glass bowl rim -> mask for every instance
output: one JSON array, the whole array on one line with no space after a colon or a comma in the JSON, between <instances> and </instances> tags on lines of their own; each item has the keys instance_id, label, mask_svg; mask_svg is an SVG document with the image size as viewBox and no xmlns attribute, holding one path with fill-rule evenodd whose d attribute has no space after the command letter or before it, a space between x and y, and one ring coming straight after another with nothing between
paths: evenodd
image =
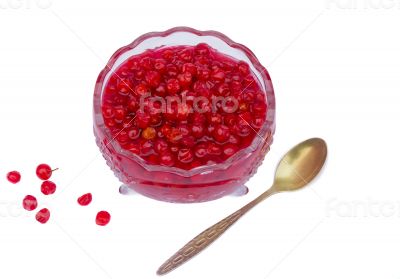
<instances>
[{"instance_id":1,"label":"glass bowl rim","mask_svg":"<svg viewBox=\"0 0 400 279\"><path fill-rule=\"evenodd\" d=\"M190 177L199 174L203 174L218 170L225 170L236 162L248 156L258 149L266 140L270 145L275 129L275 99L273 85L269 73L261 64L255 55L250 49L243 45L235 42L222 33L213 30L201 31L189 27L179 26L163 31L157 31L145 33L137 38L131 43L118 49L111 57L104 68L100 73L97 79L94 94L94 106L93 110L95 125L104 127L104 129L100 128L104 134L108 141L107 145L111 145L116 153L127 157L134 160L148 171L161 172L167 172L179 175L185 177ZM120 56L127 51L133 49L145 40L155 37L165 37L178 32L187 32L199 36L212 36L221 40L231 47L243 52L251 62L254 68L258 70L262 78L261 82L268 83L265 94L267 103L267 114L265 122L254 138L251 144L247 147L240 150L231 157L224 161L216 164L199 166L189 170L186 170L175 167L169 167L161 165L156 165L150 164L138 155L124 149L115 139L105 125L101 111L103 88L103 84L107 75L112 69L114 64ZM100 107L96 108L96 100L98 97L100 101ZM100 118L96 117L97 109L99 109ZM269 87L270 91L266 92Z\"/></svg>"}]
</instances>

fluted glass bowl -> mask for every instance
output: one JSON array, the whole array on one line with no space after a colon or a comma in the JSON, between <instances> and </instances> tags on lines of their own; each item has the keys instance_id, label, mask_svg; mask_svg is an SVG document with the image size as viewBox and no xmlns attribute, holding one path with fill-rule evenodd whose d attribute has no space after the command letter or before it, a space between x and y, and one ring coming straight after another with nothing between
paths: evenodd
<instances>
[{"instance_id":1,"label":"fluted glass bowl","mask_svg":"<svg viewBox=\"0 0 400 279\"><path fill-rule=\"evenodd\" d=\"M254 54L246 47L233 41L221 33L214 31L200 31L186 27L176 27L163 32L153 32L142 35L130 44L119 49L111 58L106 66L99 75L95 86L94 97L94 132L97 144L108 164L120 181L135 191L151 198L164 201L184 203L210 201L234 193L254 174L269 150L275 129L275 104L274 91L268 72L260 63ZM248 63L252 72L259 82L265 94L268 108L265 122L253 140L250 146L241 150L222 163L200 166L189 170L150 164L137 155L122 148L105 125L101 109L103 92L108 80L113 72L125 61L130 57L151 49L181 45L193 46L203 42L217 50L238 60L242 60Z\"/></svg>"}]
</instances>

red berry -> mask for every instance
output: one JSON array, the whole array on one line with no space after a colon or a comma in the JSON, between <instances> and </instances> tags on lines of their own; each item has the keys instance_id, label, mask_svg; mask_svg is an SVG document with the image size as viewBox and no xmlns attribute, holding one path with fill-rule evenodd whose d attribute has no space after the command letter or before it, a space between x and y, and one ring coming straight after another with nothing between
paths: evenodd
<instances>
[{"instance_id":1,"label":"red berry","mask_svg":"<svg viewBox=\"0 0 400 279\"><path fill-rule=\"evenodd\" d=\"M175 160L173 154L167 151L160 155L160 164L166 166L171 167L175 164Z\"/></svg>"},{"instance_id":2,"label":"red berry","mask_svg":"<svg viewBox=\"0 0 400 279\"><path fill-rule=\"evenodd\" d=\"M194 150L195 154L196 157L201 158L205 157L207 154L207 148L205 144L203 143L201 143L197 145Z\"/></svg>"},{"instance_id":3,"label":"red berry","mask_svg":"<svg viewBox=\"0 0 400 279\"><path fill-rule=\"evenodd\" d=\"M50 211L46 208L44 208L42 209L36 213L36 220L41 223L43 224L47 223L48 219L49 221L50 215Z\"/></svg>"},{"instance_id":4,"label":"red berry","mask_svg":"<svg viewBox=\"0 0 400 279\"><path fill-rule=\"evenodd\" d=\"M191 131L194 137L199 138L203 137L205 133L205 130L202 124L193 124L191 128L193 129Z\"/></svg>"},{"instance_id":5,"label":"red berry","mask_svg":"<svg viewBox=\"0 0 400 279\"><path fill-rule=\"evenodd\" d=\"M208 55L210 51L209 47L208 45L204 43L202 43L198 44L195 48L195 53L201 55Z\"/></svg>"},{"instance_id":6,"label":"red berry","mask_svg":"<svg viewBox=\"0 0 400 279\"><path fill-rule=\"evenodd\" d=\"M96 220L95 220L97 225L101 226L105 226L106 225L110 222L111 216L107 211L99 211L96 216Z\"/></svg>"},{"instance_id":7,"label":"red berry","mask_svg":"<svg viewBox=\"0 0 400 279\"><path fill-rule=\"evenodd\" d=\"M180 149L178 153L178 160L182 163L186 164L187 163L191 163L189 162L193 161L193 154L191 150L186 148L182 148L184 149Z\"/></svg>"},{"instance_id":8,"label":"red berry","mask_svg":"<svg viewBox=\"0 0 400 279\"><path fill-rule=\"evenodd\" d=\"M161 77L159 73L155 71L148 71L145 77L147 82L151 87L155 88L159 85Z\"/></svg>"},{"instance_id":9,"label":"red berry","mask_svg":"<svg viewBox=\"0 0 400 279\"><path fill-rule=\"evenodd\" d=\"M145 84L140 84L135 87L135 91L133 91L137 94L135 95L139 95L140 96L145 94L149 92L149 90Z\"/></svg>"},{"instance_id":10,"label":"red berry","mask_svg":"<svg viewBox=\"0 0 400 279\"><path fill-rule=\"evenodd\" d=\"M147 156L153 153L153 145L152 141L148 140L142 140L140 143L139 148L140 146L140 155L143 156Z\"/></svg>"},{"instance_id":11,"label":"red berry","mask_svg":"<svg viewBox=\"0 0 400 279\"><path fill-rule=\"evenodd\" d=\"M218 125L213 132L213 136L216 141L221 143L225 142L229 139L230 135L230 131L228 127L224 125Z\"/></svg>"},{"instance_id":12,"label":"red berry","mask_svg":"<svg viewBox=\"0 0 400 279\"><path fill-rule=\"evenodd\" d=\"M184 72L188 72L192 74L193 75L195 75L197 72L197 67L192 63L185 63L184 65L183 63L182 70L183 74Z\"/></svg>"},{"instance_id":13,"label":"red berry","mask_svg":"<svg viewBox=\"0 0 400 279\"><path fill-rule=\"evenodd\" d=\"M227 144L223 146L223 154L225 158L228 158L235 154L238 150L237 146L233 144Z\"/></svg>"},{"instance_id":14,"label":"red berry","mask_svg":"<svg viewBox=\"0 0 400 279\"><path fill-rule=\"evenodd\" d=\"M48 180L51 176L53 171L57 170L57 168L52 170L50 166L46 164L41 164L37 166L36 171L36 175L42 180Z\"/></svg>"},{"instance_id":15,"label":"red berry","mask_svg":"<svg viewBox=\"0 0 400 279\"><path fill-rule=\"evenodd\" d=\"M157 153L160 154L168 150L168 143L163 139L157 139L154 144L154 148Z\"/></svg>"},{"instance_id":16,"label":"red berry","mask_svg":"<svg viewBox=\"0 0 400 279\"><path fill-rule=\"evenodd\" d=\"M167 90L170 94L174 94L178 93L178 92L180 89L180 84L178 80L176 79L171 79L167 81Z\"/></svg>"},{"instance_id":17,"label":"red berry","mask_svg":"<svg viewBox=\"0 0 400 279\"><path fill-rule=\"evenodd\" d=\"M137 112L136 117L135 119L138 127L144 129L148 127L150 123L150 115L149 115L144 112Z\"/></svg>"},{"instance_id":18,"label":"red berry","mask_svg":"<svg viewBox=\"0 0 400 279\"><path fill-rule=\"evenodd\" d=\"M7 174L7 180L12 183L15 184L19 182L21 178L21 176L19 172L17 171L12 171Z\"/></svg>"},{"instance_id":19,"label":"red berry","mask_svg":"<svg viewBox=\"0 0 400 279\"><path fill-rule=\"evenodd\" d=\"M168 141L172 143L177 143L181 140L183 136L180 130L181 129L176 128L172 128L169 134L166 135Z\"/></svg>"},{"instance_id":20,"label":"red berry","mask_svg":"<svg viewBox=\"0 0 400 279\"><path fill-rule=\"evenodd\" d=\"M23 202L23 208L28 211L31 211L36 209L38 205L37 199L33 196L32 195L28 195L24 197Z\"/></svg>"},{"instance_id":21,"label":"red berry","mask_svg":"<svg viewBox=\"0 0 400 279\"><path fill-rule=\"evenodd\" d=\"M41 186L41 192L45 195L49 195L54 194L54 193L56 190L56 184L54 182L50 181L44 181Z\"/></svg>"},{"instance_id":22,"label":"red berry","mask_svg":"<svg viewBox=\"0 0 400 279\"><path fill-rule=\"evenodd\" d=\"M127 132L129 138L133 140L137 139L140 135L140 129L136 127L132 127L128 132L128 134Z\"/></svg>"},{"instance_id":23,"label":"red berry","mask_svg":"<svg viewBox=\"0 0 400 279\"><path fill-rule=\"evenodd\" d=\"M240 73L244 76L247 76L249 73L249 68L248 64L242 61L241 60L238 64L238 69Z\"/></svg>"},{"instance_id":24,"label":"red berry","mask_svg":"<svg viewBox=\"0 0 400 279\"><path fill-rule=\"evenodd\" d=\"M217 156L221 155L222 152L220 146L212 142L209 142L208 146L207 147L207 153L210 155Z\"/></svg>"},{"instance_id":25,"label":"red berry","mask_svg":"<svg viewBox=\"0 0 400 279\"><path fill-rule=\"evenodd\" d=\"M92 200L92 194L90 193L88 193L83 195L77 199L78 204L82 206L86 206L90 204Z\"/></svg>"}]
</instances>

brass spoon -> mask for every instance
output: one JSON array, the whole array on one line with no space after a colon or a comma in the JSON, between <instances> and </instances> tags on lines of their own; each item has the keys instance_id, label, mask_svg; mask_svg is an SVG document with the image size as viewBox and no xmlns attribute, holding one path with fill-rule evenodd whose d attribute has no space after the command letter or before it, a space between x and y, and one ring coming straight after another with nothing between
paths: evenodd
<instances>
[{"instance_id":1,"label":"brass spoon","mask_svg":"<svg viewBox=\"0 0 400 279\"><path fill-rule=\"evenodd\" d=\"M301 143L292 148L281 160L276 170L274 182L271 188L240 209L201 233L188 243L162 265L160 267L157 272L158 275L163 275L171 271L184 263L196 255L213 242L246 213L256 205L272 195L280 192L297 190L307 185L320 171L326 159L327 153L327 147L325 141L319 138L312 138Z\"/></svg>"}]
</instances>

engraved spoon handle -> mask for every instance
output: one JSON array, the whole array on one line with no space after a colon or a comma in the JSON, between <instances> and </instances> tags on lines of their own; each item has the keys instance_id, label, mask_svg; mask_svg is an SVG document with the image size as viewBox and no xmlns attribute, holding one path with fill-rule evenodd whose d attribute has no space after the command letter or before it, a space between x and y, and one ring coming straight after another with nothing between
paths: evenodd
<instances>
[{"instance_id":1,"label":"engraved spoon handle","mask_svg":"<svg viewBox=\"0 0 400 279\"><path fill-rule=\"evenodd\" d=\"M268 197L275 193L276 193L273 187L271 188L249 203L230 215L207 229L198 235L190 241L183 247L171 257L162 265L160 267L157 272L158 275L162 275L167 273L171 271L186 262L206 248L218 238L229 228L237 221L246 213L256 205Z\"/></svg>"}]
</instances>

